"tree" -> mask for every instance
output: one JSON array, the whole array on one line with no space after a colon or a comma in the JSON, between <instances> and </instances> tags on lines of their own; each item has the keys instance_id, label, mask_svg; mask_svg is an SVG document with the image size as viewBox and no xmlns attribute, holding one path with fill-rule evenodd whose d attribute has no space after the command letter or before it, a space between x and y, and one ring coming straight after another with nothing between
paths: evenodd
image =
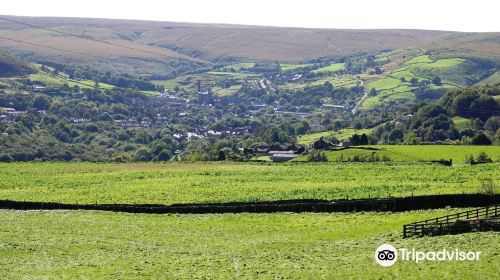
<instances>
[{"instance_id":1,"label":"tree","mask_svg":"<svg viewBox=\"0 0 500 280\"><path fill-rule=\"evenodd\" d=\"M163 149L165 150L163 150L158 154L157 159L159 161L167 161L171 159L171 155L170 151Z\"/></svg>"},{"instance_id":2,"label":"tree","mask_svg":"<svg viewBox=\"0 0 500 280\"><path fill-rule=\"evenodd\" d=\"M486 121L484 125L484 129L492 133L494 133L498 130L500 129L500 116L492 116Z\"/></svg>"},{"instance_id":3,"label":"tree","mask_svg":"<svg viewBox=\"0 0 500 280\"><path fill-rule=\"evenodd\" d=\"M402 142L406 145L414 145L418 144L417 137L416 139L416 134L413 132L407 132L404 137L404 142Z\"/></svg>"},{"instance_id":4,"label":"tree","mask_svg":"<svg viewBox=\"0 0 500 280\"><path fill-rule=\"evenodd\" d=\"M219 150L217 160L220 161L225 161L226 159L226 155L224 151L223 150Z\"/></svg>"},{"instance_id":5,"label":"tree","mask_svg":"<svg viewBox=\"0 0 500 280\"><path fill-rule=\"evenodd\" d=\"M412 83L413 85L418 83L418 79L414 77L414 79L413 77L410 81L411 85Z\"/></svg>"},{"instance_id":6,"label":"tree","mask_svg":"<svg viewBox=\"0 0 500 280\"><path fill-rule=\"evenodd\" d=\"M374 88L373 87L370 91L370 96L376 96L377 94L377 90Z\"/></svg>"},{"instance_id":7,"label":"tree","mask_svg":"<svg viewBox=\"0 0 500 280\"><path fill-rule=\"evenodd\" d=\"M436 76L436 78L435 76L432 80L432 82L434 85L438 85L438 86L442 84L441 78Z\"/></svg>"},{"instance_id":8,"label":"tree","mask_svg":"<svg viewBox=\"0 0 500 280\"><path fill-rule=\"evenodd\" d=\"M481 131L480 131L475 134L475 135L472 139L472 144L475 145L491 145L492 143L490 139Z\"/></svg>"},{"instance_id":9,"label":"tree","mask_svg":"<svg viewBox=\"0 0 500 280\"><path fill-rule=\"evenodd\" d=\"M47 96L43 95L38 95L34 98L33 103L33 105L36 109L41 110L48 110L50 106L50 100Z\"/></svg>"},{"instance_id":10,"label":"tree","mask_svg":"<svg viewBox=\"0 0 500 280\"><path fill-rule=\"evenodd\" d=\"M360 136L357 134L355 134L350 137L350 141L351 141L353 145L358 146L356 145L360 145Z\"/></svg>"},{"instance_id":11,"label":"tree","mask_svg":"<svg viewBox=\"0 0 500 280\"><path fill-rule=\"evenodd\" d=\"M363 133L360 138L360 145L368 145L369 143L368 136L364 133Z\"/></svg>"},{"instance_id":12,"label":"tree","mask_svg":"<svg viewBox=\"0 0 500 280\"><path fill-rule=\"evenodd\" d=\"M134 156L134 160L137 161L151 161L152 157L152 155L150 151L146 148L141 148L137 150Z\"/></svg>"},{"instance_id":13,"label":"tree","mask_svg":"<svg viewBox=\"0 0 500 280\"><path fill-rule=\"evenodd\" d=\"M398 142L404 138L404 134L402 130L400 129L394 129L389 133L388 137L388 141L391 142Z\"/></svg>"}]
</instances>

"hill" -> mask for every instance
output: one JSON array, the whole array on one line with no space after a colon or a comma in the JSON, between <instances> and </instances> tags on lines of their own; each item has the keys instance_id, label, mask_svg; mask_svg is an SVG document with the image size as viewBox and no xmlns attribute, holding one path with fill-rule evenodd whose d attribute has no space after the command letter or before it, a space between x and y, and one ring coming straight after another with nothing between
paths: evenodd
<instances>
[{"instance_id":1,"label":"hill","mask_svg":"<svg viewBox=\"0 0 500 280\"><path fill-rule=\"evenodd\" d=\"M34 73L35 71L31 66L24 62L20 60L6 54L0 51L0 77L9 77L26 75L27 74Z\"/></svg>"},{"instance_id":2,"label":"hill","mask_svg":"<svg viewBox=\"0 0 500 280\"><path fill-rule=\"evenodd\" d=\"M101 70L142 73L173 73L202 68L210 65L214 62L223 62L233 60L263 60L287 62L297 62L326 57L350 55L365 52L377 52L381 50L423 46L433 49L448 49L468 53L486 53L490 56L500 56L498 41L500 37L498 33L457 33L441 31L413 30L350 30L328 29L287 28L214 24L201 24L123 20L72 18L12 17L1 15L0 26L0 36L11 39L45 45L49 42L52 49L6 40L0 41L0 47L6 48L26 57L41 60L52 60L59 63L85 64ZM34 25L80 36L80 38L33 27ZM30 26L4 20L4 18L29 24ZM126 47L97 42L102 41Z\"/></svg>"}]
</instances>

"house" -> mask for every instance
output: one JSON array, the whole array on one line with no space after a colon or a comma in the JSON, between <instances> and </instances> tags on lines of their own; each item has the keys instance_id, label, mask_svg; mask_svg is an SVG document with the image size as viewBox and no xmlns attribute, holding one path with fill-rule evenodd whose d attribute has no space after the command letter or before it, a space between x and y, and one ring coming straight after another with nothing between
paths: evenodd
<instances>
[{"instance_id":1,"label":"house","mask_svg":"<svg viewBox=\"0 0 500 280\"><path fill-rule=\"evenodd\" d=\"M288 155L293 154L295 154L295 151L291 150L283 151L271 150L273 151L269 151L268 154L272 156L275 155L279 154L283 155L288 154Z\"/></svg>"},{"instance_id":2,"label":"house","mask_svg":"<svg viewBox=\"0 0 500 280\"><path fill-rule=\"evenodd\" d=\"M325 109L335 109L342 110L346 108L346 107L342 105L328 104L322 104L322 106L321 107Z\"/></svg>"},{"instance_id":3,"label":"house","mask_svg":"<svg viewBox=\"0 0 500 280\"><path fill-rule=\"evenodd\" d=\"M254 153L257 155L264 155L268 154L269 148L267 145L255 145L253 148Z\"/></svg>"},{"instance_id":4,"label":"house","mask_svg":"<svg viewBox=\"0 0 500 280\"><path fill-rule=\"evenodd\" d=\"M282 153L278 153L272 154L271 159L274 162L283 162L288 161L300 155L293 153L286 153L280 152Z\"/></svg>"},{"instance_id":5,"label":"house","mask_svg":"<svg viewBox=\"0 0 500 280\"><path fill-rule=\"evenodd\" d=\"M317 140L311 145L313 149L317 150L321 150L333 148L335 145L322 137L321 138Z\"/></svg>"},{"instance_id":6,"label":"house","mask_svg":"<svg viewBox=\"0 0 500 280\"><path fill-rule=\"evenodd\" d=\"M339 144L338 145L338 146L346 148L349 147L353 146L353 143L349 140L341 140Z\"/></svg>"},{"instance_id":7,"label":"house","mask_svg":"<svg viewBox=\"0 0 500 280\"><path fill-rule=\"evenodd\" d=\"M33 84L33 91L36 92L41 92L46 90L46 87L42 85L35 84L34 86Z\"/></svg>"}]
</instances>

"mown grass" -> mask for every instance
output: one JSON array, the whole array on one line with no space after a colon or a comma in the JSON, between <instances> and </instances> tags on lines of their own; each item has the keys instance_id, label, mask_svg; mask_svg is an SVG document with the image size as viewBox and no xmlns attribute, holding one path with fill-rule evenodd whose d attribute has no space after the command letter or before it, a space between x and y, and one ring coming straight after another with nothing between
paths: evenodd
<instances>
[{"instance_id":1,"label":"mown grass","mask_svg":"<svg viewBox=\"0 0 500 280\"><path fill-rule=\"evenodd\" d=\"M21 201L38 201L91 204L96 203L157 203L161 204L248 201L262 201L309 198L328 199L400 196L453 193L476 193L485 180L499 181L500 164L443 166L417 163L342 163L330 162L328 163L292 163L284 164L262 163L224 163L112 164L76 163L22 163L0 164L0 198Z\"/></svg>"},{"instance_id":2,"label":"mown grass","mask_svg":"<svg viewBox=\"0 0 500 280\"><path fill-rule=\"evenodd\" d=\"M401 239L402 224L456 212L464 209L445 209L439 210L398 213L361 213L339 214L313 213L182 215L155 215L84 211L0 211L0 277L4 279L30 278L51 279L71 278L100 279L118 278L123 279L152 278L161 279L319 279L495 279L500 272L498 246L500 235L494 232L472 233L448 236ZM374 250L383 243L390 243L396 247L426 251L443 249L482 252L480 261L409 262L400 260L391 268L384 268L374 262Z\"/></svg>"}]
</instances>

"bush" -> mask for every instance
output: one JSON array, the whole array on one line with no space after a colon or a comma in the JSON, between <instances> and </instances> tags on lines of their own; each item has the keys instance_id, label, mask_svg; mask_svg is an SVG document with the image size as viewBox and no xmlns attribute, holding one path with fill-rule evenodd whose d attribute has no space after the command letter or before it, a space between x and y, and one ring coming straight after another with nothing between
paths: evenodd
<instances>
[{"instance_id":1,"label":"bush","mask_svg":"<svg viewBox=\"0 0 500 280\"><path fill-rule=\"evenodd\" d=\"M0 157L0 162L10 162L12 161L12 157L10 155L6 154L1 154Z\"/></svg>"},{"instance_id":2,"label":"bush","mask_svg":"<svg viewBox=\"0 0 500 280\"><path fill-rule=\"evenodd\" d=\"M313 152L308 155L307 160L309 162L326 162L329 160L324 152Z\"/></svg>"},{"instance_id":3,"label":"bush","mask_svg":"<svg viewBox=\"0 0 500 280\"><path fill-rule=\"evenodd\" d=\"M477 156L476 161L476 162L481 163L490 163L492 162L491 158L484 152L482 152Z\"/></svg>"}]
</instances>

